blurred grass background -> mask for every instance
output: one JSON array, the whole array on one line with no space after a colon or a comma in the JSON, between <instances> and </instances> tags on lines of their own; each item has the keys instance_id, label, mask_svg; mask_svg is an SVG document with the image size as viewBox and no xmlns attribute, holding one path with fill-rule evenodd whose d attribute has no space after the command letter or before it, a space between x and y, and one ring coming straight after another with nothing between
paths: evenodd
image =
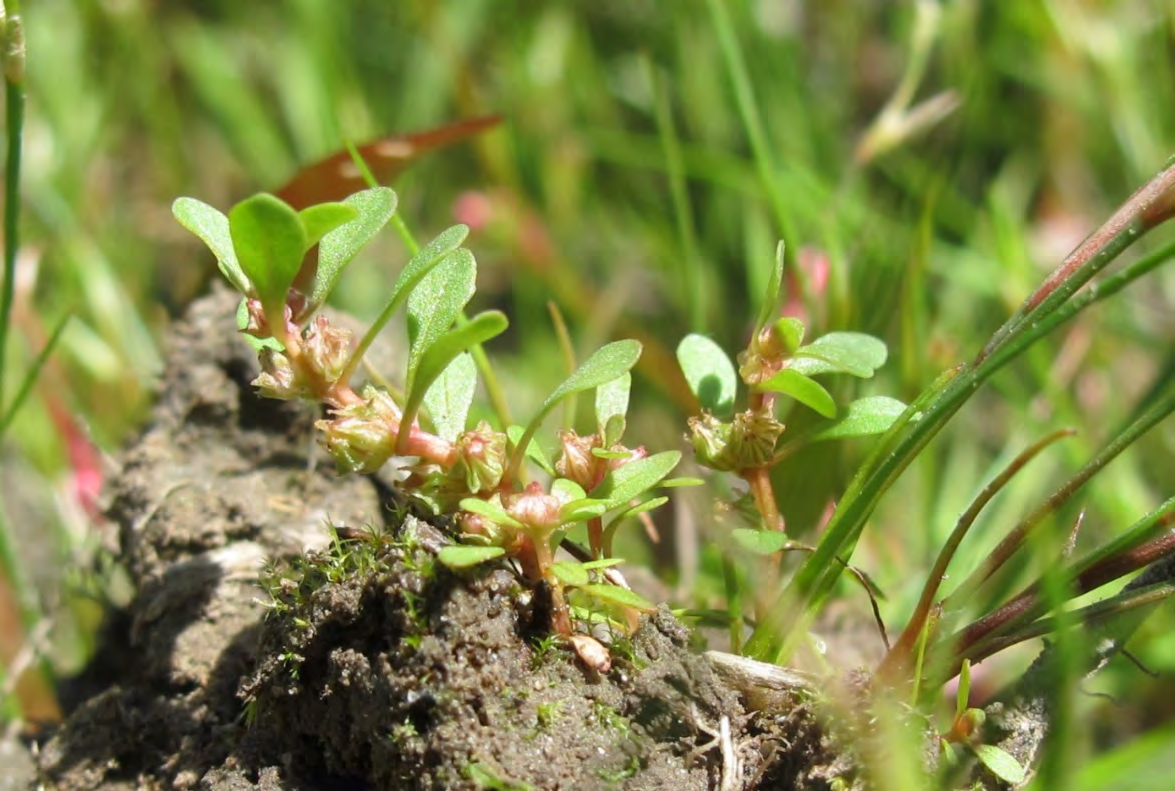
<instances>
[{"instance_id":1,"label":"blurred grass background","mask_svg":"<svg viewBox=\"0 0 1175 791\"><path fill-rule=\"evenodd\" d=\"M888 340L892 362L865 390L910 399L945 368L970 357L1051 268L1175 151L1175 6L1157 1L804 3L786 0L703 2L553 4L520 0L289 2L275 3L30 0L24 9L28 57L23 228L12 364L24 368L63 312L74 316L51 365L2 449L0 502L25 578L3 585L12 618L0 633L5 668L40 634L41 693L34 674L15 708L16 675L4 673L8 712L35 715L53 676L75 671L87 654L98 612L85 568L99 543L86 510L82 436L112 454L146 416L167 320L205 288L216 266L169 214L172 199L188 194L224 209L253 191L277 188L297 170L343 145L499 112L502 127L420 161L396 182L403 216L422 240L459 219L477 224L470 242L481 266L478 301L506 306L513 321L509 339L489 350L504 371L516 416L526 416L561 377L557 350L546 307L552 298L568 318L582 354L614 336L638 334L648 344L627 436L657 449L680 444L687 412L668 355L687 331L707 332L733 353L743 345L779 238L787 241L794 309L807 317L810 337L836 328L872 332ZM999 376L910 472L877 514L855 559L889 595L882 609L892 632L908 614L934 554L968 500L1010 456L1052 428L1071 424L1082 432L1026 471L997 501L965 548L959 571L1087 458L1157 379L1172 376L1175 274L1167 271L1078 321ZM1084 744L1092 755L1175 717L1175 618L1169 606L1152 617L1131 648L1157 679L1120 660L1095 679L1081 705ZM1175 492L1175 429L1168 423L1121 458L1080 497L1086 516L1079 549L1120 530ZM664 546L629 548L676 587L683 605L721 606L714 531L703 502L691 529L664 523ZM859 443L818 449L781 469L778 476L791 534L811 539L822 513L868 446ZM336 302L360 316L373 316L405 255L390 234L344 278ZM989 687L1016 673L1035 648L1005 663L991 661ZM1036 563L1055 562L1059 543L1039 547ZM731 57L746 64L745 82L732 81ZM924 125L899 111L925 103ZM892 102L905 75L908 102Z\"/></svg>"}]
</instances>

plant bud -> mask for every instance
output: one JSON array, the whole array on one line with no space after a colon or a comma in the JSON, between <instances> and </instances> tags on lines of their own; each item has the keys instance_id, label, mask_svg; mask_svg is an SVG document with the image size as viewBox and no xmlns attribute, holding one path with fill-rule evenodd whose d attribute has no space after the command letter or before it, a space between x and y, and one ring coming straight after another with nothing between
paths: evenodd
<instances>
[{"instance_id":1,"label":"plant bud","mask_svg":"<svg viewBox=\"0 0 1175 791\"><path fill-rule=\"evenodd\" d=\"M478 425L475 430L464 432L458 436L456 443L458 459L453 471L463 473L468 493L474 494L495 489L500 483L505 470L507 437L504 433L494 431L484 419Z\"/></svg>"},{"instance_id":2,"label":"plant bud","mask_svg":"<svg viewBox=\"0 0 1175 791\"><path fill-rule=\"evenodd\" d=\"M393 454L396 438L395 428L400 416L399 410L385 391L368 386L363 393L366 399L363 403L332 410L332 419L316 421L316 427L325 433L324 444L342 471L370 473L377 471Z\"/></svg>"},{"instance_id":3,"label":"plant bud","mask_svg":"<svg viewBox=\"0 0 1175 791\"><path fill-rule=\"evenodd\" d=\"M331 326L326 317L319 314L311 324L305 336L303 349L307 363L312 369L320 373L323 380L332 385L337 382L350 356L350 341L352 334L350 330Z\"/></svg>"},{"instance_id":4,"label":"plant bud","mask_svg":"<svg viewBox=\"0 0 1175 791\"><path fill-rule=\"evenodd\" d=\"M503 506L512 517L539 535L546 535L561 525L560 512L563 504L559 498L544 491L538 481L532 481L523 492L511 494L503 498Z\"/></svg>"},{"instance_id":5,"label":"plant bud","mask_svg":"<svg viewBox=\"0 0 1175 791\"><path fill-rule=\"evenodd\" d=\"M307 384L291 364L285 352L265 347L259 354L259 361L263 372L251 382L262 397L284 400L306 397L311 393Z\"/></svg>"},{"instance_id":6,"label":"plant bud","mask_svg":"<svg viewBox=\"0 0 1175 791\"><path fill-rule=\"evenodd\" d=\"M769 411L755 412L749 410L736 415L731 423L723 423L710 414L689 419L689 424L691 431L690 440L700 463L718 471L733 471L762 466L769 462L774 452L775 444L785 427Z\"/></svg>"},{"instance_id":7,"label":"plant bud","mask_svg":"<svg viewBox=\"0 0 1175 791\"><path fill-rule=\"evenodd\" d=\"M719 471L729 471L735 469L735 461L730 446L732 428L730 424L724 423L711 414L707 413L700 417L691 417L688 421L690 432L689 439L694 448L696 457L700 464Z\"/></svg>"},{"instance_id":8,"label":"plant bud","mask_svg":"<svg viewBox=\"0 0 1175 791\"><path fill-rule=\"evenodd\" d=\"M561 446L561 453L555 464L557 474L580 485L585 491L589 491L597 485L604 473L605 461L592 453L593 448L601 447L601 439L597 433L581 438L573 429L559 432L559 439Z\"/></svg>"}]
</instances>

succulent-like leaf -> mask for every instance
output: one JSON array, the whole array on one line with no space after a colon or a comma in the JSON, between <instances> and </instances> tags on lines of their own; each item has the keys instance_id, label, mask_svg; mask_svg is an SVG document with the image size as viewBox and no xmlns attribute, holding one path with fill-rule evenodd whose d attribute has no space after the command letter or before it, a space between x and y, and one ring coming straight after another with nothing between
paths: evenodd
<instances>
[{"instance_id":1,"label":"succulent-like leaf","mask_svg":"<svg viewBox=\"0 0 1175 791\"><path fill-rule=\"evenodd\" d=\"M328 234L357 217L356 209L343 203L324 203L309 207L298 212L299 217L302 222L308 248L318 243Z\"/></svg>"},{"instance_id":2,"label":"succulent-like leaf","mask_svg":"<svg viewBox=\"0 0 1175 791\"><path fill-rule=\"evenodd\" d=\"M834 421L815 426L811 432L805 434L802 438L809 441L818 441L875 435L885 432L907 408L903 402L884 396L873 396L856 400L847 405L841 415Z\"/></svg>"},{"instance_id":3,"label":"succulent-like leaf","mask_svg":"<svg viewBox=\"0 0 1175 791\"><path fill-rule=\"evenodd\" d=\"M551 565L549 571L563 584L570 587L581 587L590 584L590 576L587 569L581 564L572 562L556 562Z\"/></svg>"},{"instance_id":4,"label":"succulent-like leaf","mask_svg":"<svg viewBox=\"0 0 1175 791\"><path fill-rule=\"evenodd\" d=\"M780 371L765 382L759 385L757 389L770 392L776 392L793 398L811 408L825 417L831 418L837 415L836 403L826 389L809 377L800 373L793 368L787 368Z\"/></svg>"},{"instance_id":5,"label":"succulent-like leaf","mask_svg":"<svg viewBox=\"0 0 1175 791\"><path fill-rule=\"evenodd\" d=\"M182 225L201 239L217 258L219 269L232 286L241 293L247 295L252 293L251 283L240 266L234 249L228 218L218 210L211 206L193 198L182 197L173 202L172 211L177 220Z\"/></svg>"},{"instance_id":6,"label":"succulent-like leaf","mask_svg":"<svg viewBox=\"0 0 1175 791\"><path fill-rule=\"evenodd\" d=\"M720 418L729 418L733 411L738 379L736 369L724 350L708 337L697 334L691 334L683 338L676 351L677 358L690 388L703 408Z\"/></svg>"},{"instance_id":7,"label":"succulent-like leaf","mask_svg":"<svg viewBox=\"0 0 1175 791\"><path fill-rule=\"evenodd\" d=\"M281 320L288 291L300 267L307 248L305 232L299 216L291 207L272 195L260 193L237 204L229 214L229 229L238 263L253 287L270 323Z\"/></svg>"},{"instance_id":8,"label":"succulent-like leaf","mask_svg":"<svg viewBox=\"0 0 1175 791\"><path fill-rule=\"evenodd\" d=\"M1025 769L1012 755L995 745L983 744L978 744L971 747L977 759L990 771L1000 779L1014 787L1021 785L1027 777Z\"/></svg>"},{"instance_id":9,"label":"succulent-like leaf","mask_svg":"<svg viewBox=\"0 0 1175 791\"><path fill-rule=\"evenodd\" d=\"M485 517L495 524L520 530L524 527L521 522L509 515L501 505L496 502L484 500L477 498L466 498L460 501L460 508L469 513Z\"/></svg>"},{"instance_id":10,"label":"succulent-like leaf","mask_svg":"<svg viewBox=\"0 0 1175 791\"><path fill-rule=\"evenodd\" d=\"M600 600L645 612L652 612L657 609L648 599L628 589L613 585L601 584L589 584L578 588L584 592Z\"/></svg>"},{"instance_id":11,"label":"succulent-like leaf","mask_svg":"<svg viewBox=\"0 0 1175 791\"><path fill-rule=\"evenodd\" d=\"M608 382L600 385L596 391L595 410L598 427L607 428L609 422L618 417L623 421L627 413L631 383L631 376L628 372ZM619 433L616 437L609 438L607 445L619 440Z\"/></svg>"},{"instance_id":12,"label":"succulent-like leaf","mask_svg":"<svg viewBox=\"0 0 1175 791\"><path fill-rule=\"evenodd\" d=\"M593 498L605 501L609 510L627 505L630 500L655 486L673 470L680 460L682 454L674 449L629 462L609 472L604 479L591 493Z\"/></svg>"},{"instance_id":13,"label":"succulent-like leaf","mask_svg":"<svg viewBox=\"0 0 1175 791\"><path fill-rule=\"evenodd\" d=\"M476 261L469 249L461 248L452 252L421 280L408 298L408 326L410 346L406 390L412 391L421 361L432 345L448 332L474 293L476 280Z\"/></svg>"},{"instance_id":14,"label":"succulent-like leaf","mask_svg":"<svg viewBox=\"0 0 1175 791\"><path fill-rule=\"evenodd\" d=\"M887 358L887 350L884 342L867 334L852 332L834 332L823 336L796 351L792 369L808 375L830 372L840 372L863 378L871 378L875 370L883 365Z\"/></svg>"},{"instance_id":15,"label":"succulent-like leaf","mask_svg":"<svg viewBox=\"0 0 1175 791\"><path fill-rule=\"evenodd\" d=\"M508 325L507 317L499 311L489 311L479 314L466 323L447 332L434 342L422 355L408 389L404 409L404 420L410 422L414 420L419 407L432 384L437 379L453 360L473 346L489 340L505 331Z\"/></svg>"},{"instance_id":16,"label":"succulent-like leaf","mask_svg":"<svg viewBox=\"0 0 1175 791\"><path fill-rule=\"evenodd\" d=\"M450 569L459 570L476 566L504 555L505 551L502 547L490 546L451 545L442 548L437 556L438 561Z\"/></svg>"},{"instance_id":17,"label":"succulent-like leaf","mask_svg":"<svg viewBox=\"0 0 1175 791\"><path fill-rule=\"evenodd\" d=\"M787 354L794 354L801 346L805 333L805 328L801 320L791 317L784 317L776 321L773 326L774 331L782 342Z\"/></svg>"},{"instance_id":18,"label":"succulent-like leaf","mask_svg":"<svg viewBox=\"0 0 1175 791\"><path fill-rule=\"evenodd\" d=\"M341 204L355 211L355 219L323 235L320 240L317 272L310 296L312 305L317 306L325 302L345 267L355 256L383 227L394 213L397 205L397 194L389 188L379 187L358 192L345 199Z\"/></svg>"},{"instance_id":19,"label":"succulent-like leaf","mask_svg":"<svg viewBox=\"0 0 1175 791\"><path fill-rule=\"evenodd\" d=\"M424 403L438 436L452 442L465 430L468 414L475 394L477 383L477 369L471 355L465 353L457 355L424 394Z\"/></svg>"}]
</instances>

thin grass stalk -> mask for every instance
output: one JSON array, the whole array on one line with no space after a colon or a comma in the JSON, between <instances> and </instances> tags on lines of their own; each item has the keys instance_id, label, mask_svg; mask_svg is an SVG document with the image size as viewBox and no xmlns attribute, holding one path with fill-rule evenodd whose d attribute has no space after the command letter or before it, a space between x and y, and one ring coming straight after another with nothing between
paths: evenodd
<instances>
[{"instance_id":1,"label":"thin grass stalk","mask_svg":"<svg viewBox=\"0 0 1175 791\"><path fill-rule=\"evenodd\" d=\"M1066 281L1055 281L1056 271L1026 302L1017 315L1024 314L1022 321L1006 323L971 364L960 367L958 374L943 377L909 407L903 417L879 440L879 446L892 449L883 454L875 452L854 478L815 552L799 569L768 614L756 627L744 650L749 657L774 663L790 656L823 600L828 596L842 569L833 559L850 557L866 522L881 496L985 380L1036 342L1085 308L1114 294L1175 256L1175 245L1169 244L1146 256L1101 283L1075 296ZM1122 209L1058 268L1084 283L1143 234L1170 216L1175 192L1175 165L1165 170L1128 200ZM1066 304L1054 305L1058 294L1065 294Z\"/></svg>"}]
</instances>

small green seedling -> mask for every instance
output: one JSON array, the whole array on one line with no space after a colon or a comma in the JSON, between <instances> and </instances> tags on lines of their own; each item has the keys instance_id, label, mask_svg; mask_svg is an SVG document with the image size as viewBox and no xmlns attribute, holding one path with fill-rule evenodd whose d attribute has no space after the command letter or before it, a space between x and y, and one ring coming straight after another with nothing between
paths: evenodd
<instances>
[{"instance_id":1,"label":"small green seedling","mask_svg":"<svg viewBox=\"0 0 1175 791\"><path fill-rule=\"evenodd\" d=\"M466 425L479 378L471 353L506 330L507 318L497 310L466 317L463 310L475 292L476 260L464 244L469 229L459 224L443 232L412 256L393 286L386 306L365 336L355 344L349 331L334 326L319 311L346 266L390 219L398 203L393 191L379 186L342 200L296 211L272 195L257 195L238 204L226 215L192 198L180 198L173 206L174 215L214 251L222 274L243 296L237 323L258 353L262 372L253 383L263 397L317 401L329 407L328 418L316 422L324 444L341 471L372 473L390 464L400 485L441 514L456 515L462 543L442 549L438 559L451 569L462 570L505 557L516 559L528 583L549 585L554 600L552 629L569 638L573 629L563 590L571 565L554 563L554 551L573 525L587 523L591 553L597 560L610 557L613 536L621 522L663 504L667 498L648 496L652 488L690 483L666 478L681 458L677 450L654 454L622 445L632 368L641 355L641 344L627 339L606 345L584 362L548 397L528 426L496 429L484 421L469 430ZM350 379L376 335L401 308L405 308L409 343L401 398L370 384L357 393ZM594 389L598 431L582 438L569 427L559 432L561 450L553 462L545 458L535 438L544 421L558 405ZM573 586L599 601L635 612L650 611L653 605L623 587L592 579ZM527 460L551 477L548 484L527 480ZM600 567L588 563L581 570L583 576ZM427 412L429 431L419 420Z\"/></svg>"}]
</instances>

